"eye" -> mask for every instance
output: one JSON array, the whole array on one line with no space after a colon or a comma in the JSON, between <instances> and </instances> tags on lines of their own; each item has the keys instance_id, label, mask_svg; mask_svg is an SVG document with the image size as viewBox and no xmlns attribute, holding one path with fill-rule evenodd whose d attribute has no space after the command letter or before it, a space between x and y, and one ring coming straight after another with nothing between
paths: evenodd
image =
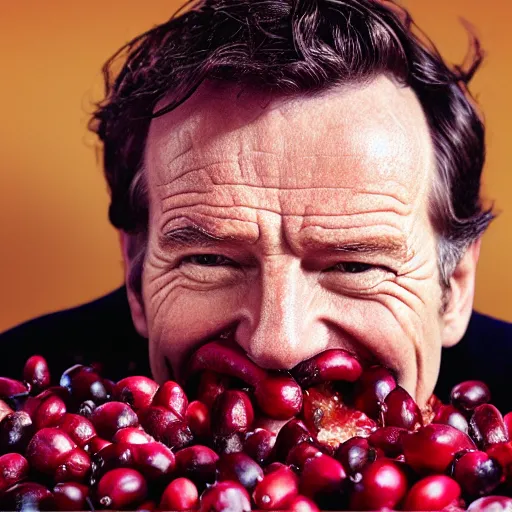
<instances>
[{"instance_id":1,"label":"eye","mask_svg":"<svg viewBox=\"0 0 512 512\"><path fill-rule=\"evenodd\" d=\"M181 263L189 263L194 265L203 266L234 266L236 265L234 261L221 255L213 254L200 254L196 255L189 256L183 259Z\"/></svg>"},{"instance_id":2,"label":"eye","mask_svg":"<svg viewBox=\"0 0 512 512\"><path fill-rule=\"evenodd\" d=\"M373 269L375 267L369 264L357 262L341 262L328 269L328 271L337 271L345 273L355 274L359 273L363 273Z\"/></svg>"}]
</instances>

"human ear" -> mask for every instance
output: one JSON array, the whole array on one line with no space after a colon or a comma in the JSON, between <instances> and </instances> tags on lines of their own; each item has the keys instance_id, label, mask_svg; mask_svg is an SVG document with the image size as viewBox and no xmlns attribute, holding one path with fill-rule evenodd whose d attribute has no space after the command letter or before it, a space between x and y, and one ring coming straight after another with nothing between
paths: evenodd
<instances>
[{"instance_id":1,"label":"human ear","mask_svg":"<svg viewBox=\"0 0 512 512\"><path fill-rule=\"evenodd\" d=\"M447 292L448 296L443 313L444 324L442 334L442 343L443 347L450 347L455 345L461 340L465 333L472 313L475 285L476 270L480 252L481 242L481 238L469 246L462 258L460 260L450 278L450 288Z\"/></svg>"},{"instance_id":2,"label":"human ear","mask_svg":"<svg viewBox=\"0 0 512 512\"><path fill-rule=\"evenodd\" d=\"M148 338L148 332L146 316L142 297L141 286L142 272L145 249L145 241L139 236L120 231L119 233L124 265L124 275L129 305L133 323L138 333L144 338Z\"/></svg>"}]
</instances>

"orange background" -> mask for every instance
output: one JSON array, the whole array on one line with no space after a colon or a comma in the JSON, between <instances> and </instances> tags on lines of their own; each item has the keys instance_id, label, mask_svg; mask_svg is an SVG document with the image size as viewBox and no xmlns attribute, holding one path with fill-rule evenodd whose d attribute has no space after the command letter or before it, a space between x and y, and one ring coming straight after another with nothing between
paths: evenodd
<instances>
[{"instance_id":1,"label":"orange background","mask_svg":"<svg viewBox=\"0 0 512 512\"><path fill-rule=\"evenodd\" d=\"M92 102L102 97L100 66L116 49L133 36L169 18L181 1L91 0L84 2L64 0L12 0L3 2L0 20L1 111L0 134L1 175L0 184L0 331L37 315L79 304L105 293L122 283L122 266L116 233L107 222L108 195L93 148L94 138L85 130ZM484 176L484 195L493 200L501 215L485 235L477 281L476 309L512 322L512 268L509 262L512 243L509 233L512 222L512 171L511 137L512 102L510 93L512 42L510 31L511 5L501 0L410 0L402 2L451 62L461 62L467 45L467 36L459 21L460 15L474 25L489 55L472 88L484 110L488 127L488 158Z\"/></svg>"}]
</instances>

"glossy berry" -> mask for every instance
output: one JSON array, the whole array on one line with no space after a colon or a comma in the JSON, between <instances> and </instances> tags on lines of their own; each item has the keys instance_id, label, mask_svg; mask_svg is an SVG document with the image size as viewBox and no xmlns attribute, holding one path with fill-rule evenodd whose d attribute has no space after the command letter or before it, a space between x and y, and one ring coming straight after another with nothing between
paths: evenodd
<instances>
[{"instance_id":1,"label":"glossy berry","mask_svg":"<svg viewBox=\"0 0 512 512\"><path fill-rule=\"evenodd\" d=\"M470 381L465 381L454 386L450 395L451 403L458 409L462 411L469 412L473 410L480 405L489 402L491 396L489 388L484 382L476 380L468 380Z\"/></svg>"},{"instance_id":2,"label":"glossy berry","mask_svg":"<svg viewBox=\"0 0 512 512\"><path fill-rule=\"evenodd\" d=\"M86 418L77 414L66 413L63 417L58 425L59 428L68 434L71 438L78 446L83 447L94 437L96 436L96 432L92 423Z\"/></svg>"},{"instance_id":3,"label":"glossy berry","mask_svg":"<svg viewBox=\"0 0 512 512\"><path fill-rule=\"evenodd\" d=\"M236 482L226 481L222 482L218 482L205 490L200 497L200 512L221 512L228 511L247 512L251 510L250 498L245 488Z\"/></svg>"},{"instance_id":4,"label":"glossy berry","mask_svg":"<svg viewBox=\"0 0 512 512\"><path fill-rule=\"evenodd\" d=\"M231 480L239 483L249 491L253 490L256 485L263 479L263 471L259 464L244 453L238 452L239 453L223 454L217 462L216 479L219 481Z\"/></svg>"},{"instance_id":5,"label":"glossy berry","mask_svg":"<svg viewBox=\"0 0 512 512\"><path fill-rule=\"evenodd\" d=\"M403 437L409 435L409 431L403 428L389 426L378 429L371 434L368 439L370 445L375 448L380 450L387 456L393 458L397 457L403 453Z\"/></svg>"},{"instance_id":6,"label":"glossy berry","mask_svg":"<svg viewBox=\"0 0 512 512\"><path fill-rule=\"evenodd\" d=\"M64 456L77 446L68 435L62 430L55 428L45 428L36 432L28 445L26 452L26 457L32 468L44 474L53 476Z\"/></svg>"},{"instance_id":7,"label":"glossy berry","mask_svg":"<svg viewBox=\"0 0 512 512\"><path fill-rule=\"evenodd\" d=\"M466 450L473 450L477 447L468 436L459 430L448 425L438 424L430 424L402 438L405 461L416 471L420 473L428 472L443 473L447 470L457 453Z\"/></svg>"},{"instance_id":8,"label":"glossy berry","mask_svg":"<svg viewBox=\"0 0 512 512\"><path fill-rule=\"evenodd\" d=\"M300 478L300 493L309 497L313 497L320 493L332 493L341 491L343 482L346 478L346 474L344 469L340 462L326 454L321 454L306 460Z\"/></svg>"},{"instance_id":9,"label":"glossy berry","mask_svg":"<svg viewBox=\"0 0 512 512\"><path fill-rule=\"evenodd\" d=\"M456 506L460 499L461 493L461 489L458 483L453 479L445 475L432 475L421 479L412 486L407 495L403 505L403 509L412 511L439 510L443 510L451 505Z\"/></svg>"},{"instance_id":10,"label":"glossy berry","mask_svg":"<svg viewBox=\"0 0 512 512\"><path fill-rule=\"evenodd\" d=\"M502 469L497 461L489 457L485 452L477 451L467 452L455 461L453 471L453 478L458 482L465 494L474 497L480 497L493 492L499 484L502 476Z\"/></svg>"},{"instance_id":11,"label":"glossy berry","mask_svg":"<svg viewBox=\"0 0 512 512\"><path fill-rule=\"evenodd\" d=\"M264 510L268 510L285 509L290 502L299 494L299 480L296 474L288 466L283 466L265 475L263 479L258 483L253 492L252 497L257 508Z\"/></svg>"},{"instance_id":12,"label":"glossy berry","mask_svg":"<svg viewBox=\"0 0 512 512\"><path fill-rule=\"evenodd\" d=\"M470 433L473 438L480 447L485 450L494 444L505 442L509 441L502 415L496 407L490 404L484 404L475 408L470 420Z\"/></svg>"},{"instance_id":13,"label":"glossy berry","mask_svg":"<svg viewBox=\"0 0 512 512\"><path fill-rule=\"evenodd\" d=\"M464 414L460 410L456 408L452 405L442 405L437 411L433 420L434 423L439 423L449 425L467 434L468 434L469 426L468 422Z\"/></svg>"},{"instance_id":14,"label":"glossy berry","mask_svg":"<svg viewBox=\"0 0 512 512\"><path fill-rule=\"evenodd\" d=\"M54 478L55 482L66 482L70 481L77 482L84 482L89 475L91 468L91 460L88 454L82 449L77 447L66 453L59 459L59 463L54 473Z\"/></svg>"},{"instance_id":15,"label":"glossy berry","mask_svg":"<svg viewBox=\"0 0 512 512\"><path fill-rule=\"evenodd\" d=\"M56 507L53 495L48 488L38 483L32 482L23 482L10 487L0 498L0 510L9 511L13 510L26 512L43 511L54 511Z\"/></svg>"},{"instance_id":16,"label":"glossy berry","mask_svg":"<svg viewBox=\"0 0 512 512\"><path fill-rule=\"evenodd\" d=\"M25 411L16 411L4 417L0 423L0 453L18 452L23 454L34 432L34 427L30 417Z\"/></svg>"},{"instance_id":17,"label":"glossy berry","mask_svg":"<svg viewBox=\"0 0 512 512\"><path fill-rule=\"evenodd\" d=\"M407 478L403 470L397 463L387 459L382 458L366 466L361 473L362 477L354 486L353 492L350 497L350 510L379 510L383 508L394 509L406 494L408 485Z\"/></svg>"},{"instance_id":18,"label":"glossy berry","mask_svg":"<svg viewBox=\"0 0 512 512\"><path fill-rule=\"evenodd\" d=\"M99 436L105 439L111 440L117 431L122 428L131 427L137 427L139 423L138 418L134 411L126 403L113 401L98 406L94 411L92 415L91 420Z\"/></svg>"},{"instance_id":19,"label":"glossy berry","mask_svg":"<svg viewBox=\"0 0 512 512\"><path fill-rule=\"evenodd\" d=\"M135 506L143 502L147 495L147 485L145 479L138 471L128 468L118 468L108 472L100 479L97 489L97 501L101 507L117 510Z\"/></svg>"},{"instance_id":20,"label":"glossy berry","mask_svg":"<svg viewBox=\"0 0 512 512\"><path fill-rule=\"evenodd\" d=\"M0 456L0 493L4 492L4 491L27 477L29 470L29 463L21 454L15 453L9 453Z\"/></svg>"},{"instance_id":21,"label":"glossy berry","mask_svg":"<svg viewBox=\"0 0 512 512\"><path fill-rule=\"evenodd\" d=\"M197 508L199 501L199 496L197 487L191 480L182 477L175 479L168 484L163 493L160 502L159 509L164 511L169 510L183 511Z\"/></svg>"},{"instance_id":22,"label":"glossy berry","mask_svg":"<svg viewBox=\"0 0 512 512\"><path fill-rule=\"evenodd\" d=\"M159 387L155 381L147 377L141 376L130 376L118 381L114 386L112 392L114 400L127 403L135 411L150 405Z\"/></svg>"},{"instance_id":23,"label":"glossy berry","mask_svg":"<svg viewBox=\"0 0 512 512\"><path fill-rule=\"evenodd\" d=\"M274 449L274 456L277 461L285 461L290 451L301 442L305 442L314 443L313 439L309 431L301 420L294 418L286 423L279 432L276 439Z\"/></svg>"},{"instance_id":24,"label":"glossy berry","mask_svg":"<svg viewBox=\"0 0 512 512\"><path fill-rule=\"evenodd\" d=\"M152 405L164 407L174 413L179 419L184 420L185 415L188 404L188 399L182 388L174 381L168 381L161 385L153 398Z\"/></svg>"},{"instance_id":25,"label":"glossy berry","mask_svg":"<svg viewBox=\"0 0 512 512\"><path fill-rule=\"evenodd\" d=\"M384 401L389 393L396 388L397 384L395 379L391 371L384 367L375 365L364 370L359 380L357 381L354 402L355 408L363 412L374 419L380 419L380 414Z\"/></svg>"},{"instance_id":26,"label":"glossy berry","mask_svg":"<svg viewBox=\"0 0 512 512\"><path fill-rule=\"evenodd\" d=\"M212 433L222 436L228 436L237 432L245 433L249 430L254 419L254 410L248 394L243 391L233 390L227 390L217 397L212 407L211 416L211 425Z\"/></svg>"},{"instance_id":27,"label":"glossy berry","mask_svg":"<svg viewBox=\"0 0 512 512\"><path fill-rule=\"evenodd\" d=\"M186 421L195 438L204 439L210 435L211 431L211 426L210 409L202 402L197 400L191 402L188 406L185 415Z\"/></svg>"},{"instance_id":28,"label":"glossy berry","mask_svg":"<svg viewBox=\"0 0 512 512\"><path fill-rule=\"evenodd\" d=\"M32 355L26 362L23 369L23 380L32 388L30 389L42 390L50 386L51 380L50 370L49 369L48 364L44 357L37 355Z\"/></svg>"},{"instance_id":29,"label":"glossy berry","mask_svg":"<svg viewBox=\"0 0 512 512\"><path fill-rule=\"evenodd\" d=\"M269 459L276 441L276 434L268 430L261 428L259 428L254 431L247 433L243 446L243 451L253 459L260 465L266 463Z\"/></svg>"},{"instance_id":30,"label":"glossy berry","mask_svg":"<svg viewBox=\"0 0 512 512\"><path fill-rule=\"evenodd\" d=\"M135 468L143 474L148 481L156 480L160 480L170 476L173 472L175 467L175 456L169 448L163 444L158 442L152 442L143 444L133 445L132 449L134 457Z\"/></svg>"},{"instance_id":31,"label":"glossy berry","mask_svg":"<svg viewBox=\"0 0 512 512\"><path fill-rule=\"evenodd\" d=\"M111 442L117 443L122 442L132 444L144 444L156 441L142 429L137 427L127 427L118 430L114 435Z\"/></svg>"},{"instance_id":32,"label":"glossy berry","mask_svg":"<svg viewBox=\"0 0 512 512\"><path fill-rule=\"evenodd\" d=\"M339 461L349 474L354 475L361 472L366 465L374 461L376 457L375 449L371 446L368 439L356 436L346 441L340 445L336 453L335 458Z\"/></svg>"},{"instance_id":33,"label":"glossy berry","mask_svg":"<svg viewBox=\"0 0 512 512\"><path fill-rule=\"evenodd\" d=\"M414 431L422 425L422 417L420 409L414 400L406 390L398 386L386 396L384 403L384 422L386 426L392 426Z\"/></svg>"},{"instance_id":34,"label":"glossy berry","mask_svg":"<svg viewBox=\"0 0 512 512\"><path fill-rule=\"evenodd\" d=\"M271 418L279 420L289 420L299 413L302 407L303 397L302 389L292 377L285 375L273 375L262 381L258 385L255 390L255 398L259 407L265 415Z\"/></svg>"},{"instance_id":35,"label":"glossy berry","mask_svg":"<svg viewBox=\"0 0 512 512\"><path fill-rule=\"evenodd\" d=\"M63 483L59 483L53 488L53 492L56 509L63 511L82 511L87 510L88 507L86 501L89 494L89 488L83 484L72 482L67 482Z\"/></svg>"},{"instance_id":36,"label":"glossy berry","mask_svg":"<svg viewBox=\"0 0 512 512\"><path fill-rule=\"evenodd\" d=\"M301 495L297 495L288 505L287 509L292 512L320 512L320 510L313 500L307 497Z\"/></svg>"},{"instance_id":37,"label":"glossy berry","mask_svg":"<svg viewBox=\"0 0 512 512\"><path fill-rule=\"evenodd\" d=\"M286 458L286 465L292 466L292 467L297 469L299 473L301 473L307 460L311 458L322 454L321 450L313 444L306 442L302 442L296 446L291 450Z\"/></svg>"},{"instance_id":38,"label":"glossy berry","mask_svg":"<svg viewBox=\"0 0 512 512\"><path fill-rule=\"evenodd\" d=\"M216 469L216 464L219 458L218 454L208 447L200 445L195 445L182 449L175 453L176 465L176 475L191 479L197 485L202 486L207 483L212 483L215 481Z\"/></svg>"},{"instance_id":39,"label":"glossy berry","mask_svg":"<svg viewBox=\"0 0 512 512\"><path fill-rule=\"evenodd\" d=\"M495 495L495 496L482 497L472 502L468 507L467 512L508 512L512 511L512 498L505 496L499 496Z\"/></svg>"},{"instance_id":40,"label":"glossy berry","mask_svg":"<svg viewBox=\"0 0 512 512\"><path fill-rule=\"evenodd\" d=\"M23 406L23 410L29 414L34 424L35 429L38 430L47 427L51 427L59 425L66 413L66 406L63 400L49 390L43 392L35 397L29 397Z\"/></svg>"}]
</instances>

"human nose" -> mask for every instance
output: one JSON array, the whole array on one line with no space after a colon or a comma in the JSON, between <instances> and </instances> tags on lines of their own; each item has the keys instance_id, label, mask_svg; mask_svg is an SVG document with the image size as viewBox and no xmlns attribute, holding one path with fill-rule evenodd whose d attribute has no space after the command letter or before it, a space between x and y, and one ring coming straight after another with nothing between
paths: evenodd
<instances>
[{"instance_id":1,"label":"human nose","mask_svg":"<svg viewBox=\"0 0 512 512\"><path fill-rule=\"evenodd\" d=\"M258 282L243 299L241 305L241 320L235 332L235 339L253 361L261 367L269 369L291 369L299 363L327 349L329 341L328 328L322 321L323 304L315 290L315 278L302 269L299 261L291 257L283 256L267 260L262 267Z\"/></svg>"}]
</instances>

